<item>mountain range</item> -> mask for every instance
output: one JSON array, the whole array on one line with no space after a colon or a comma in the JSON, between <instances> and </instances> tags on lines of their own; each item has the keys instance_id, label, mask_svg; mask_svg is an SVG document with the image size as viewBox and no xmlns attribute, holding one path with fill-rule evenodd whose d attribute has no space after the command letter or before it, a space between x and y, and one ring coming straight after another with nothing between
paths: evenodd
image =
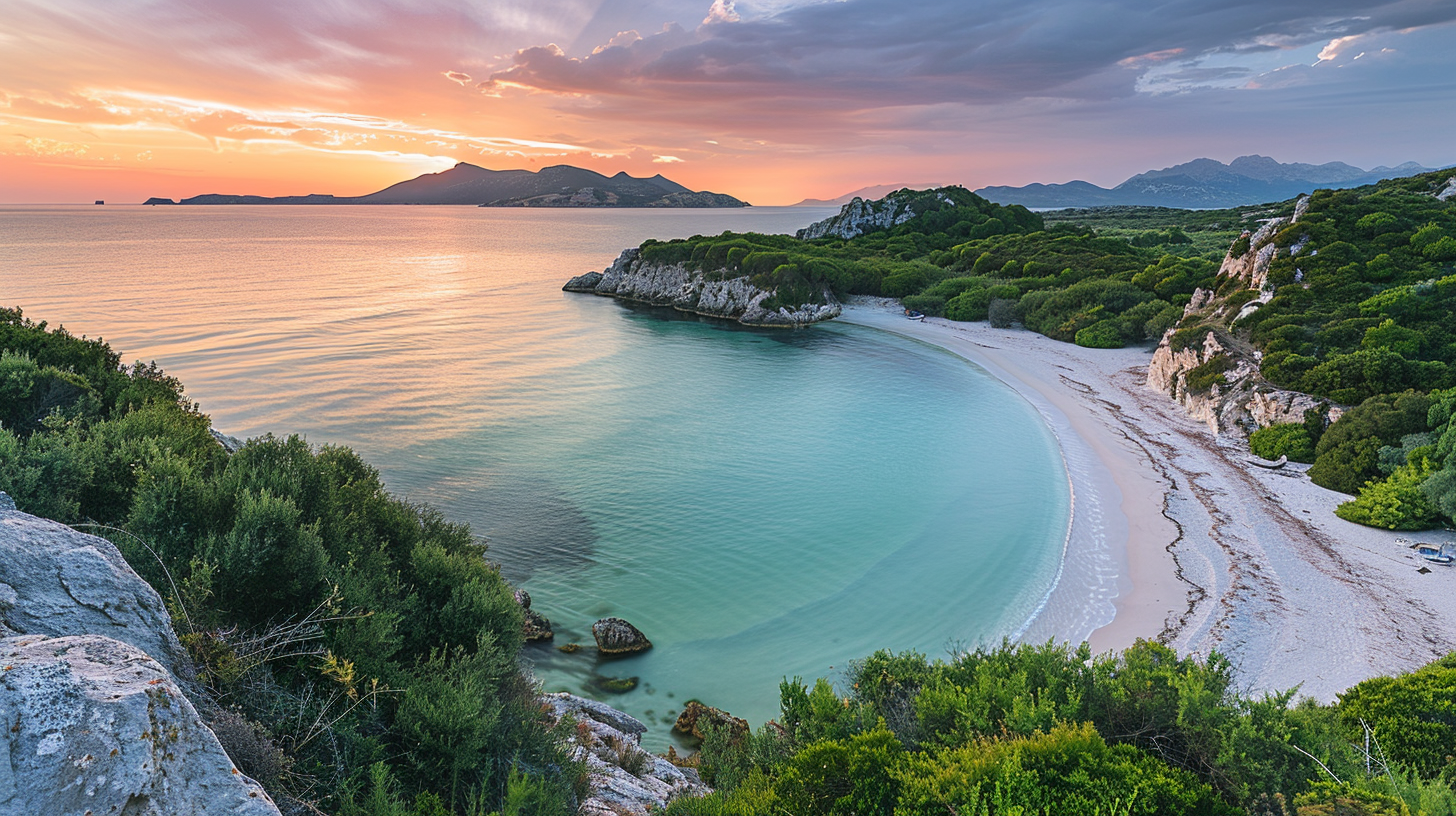
<instances>
[{"instance_id":1,"label":"mountain range","mask_svg":"<svg viewBox=\"0 0 1456 816\"><path fill-rule=\"evenodd\" d=\"M1179 208L1222 208L1284 200L1321 188L1350 188L1434 170L1409 161L1395 167L1382 166L1367 170L1337 161L1324 164L1282 163L1268 157L1248 154L1227 164L1205 157L1171 167L1141 173L1109 189L1080 180L1061 184L1030 184L1022 187L990 186L974 191L994 203L1015 204L1036 208L1075 208L1118 205L1161 206Z\"/></svg>"},{"instance_id":2,"label":"mountain range","mask_svg":"<svg viewBox=\"0 0 1456 816\"><path fill-rule=\"evenodd\" d=\"M165 198L152 198L143 203L150 205L167 204L199 205L238 204L310 205L323 204L438 204L496 206L569 207L746 207L748 203L724 194L694 191L659 174L648 178L636 178L621 171L612 177L564 164L536 170L492 170L462 162L443 172L422 175L364 196L344 197L320 194L274 197L216 194L199 195L176 202Z\"/></svg>"}]
</instances>

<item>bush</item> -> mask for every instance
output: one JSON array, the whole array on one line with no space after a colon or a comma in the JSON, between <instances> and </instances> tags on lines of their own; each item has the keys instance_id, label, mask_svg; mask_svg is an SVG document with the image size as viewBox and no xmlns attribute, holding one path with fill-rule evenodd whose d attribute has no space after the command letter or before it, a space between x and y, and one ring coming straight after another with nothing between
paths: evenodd
<instances>
[{"instance_id":1,"label":"bush","mask_svg":"<svg viewBox=\"0 0 1456 816\"><path fill-rule=\"evenodd\" d=\"M1355 500L1339 505L1335 511L1337 516L1345 520L1369 526L1393 530L1422 530L1437 526L1438 512L1421 488L1431 471L1426 462L1405 464L1384 481L1371 481L1364 486Z\"/></svg>"},{"instance_id":2,"label":"bush","mask_svg":"<svg viewBox=\"0 0 1456 816\"><path fill-rule=\"evenodd\" d=\"M991 326L998 328L1010 328L1015 320L1018 301L1014 299L1000 298L993 298L988 305L987 312L987 318Z\"/></svg>"},{"instance_id":3,"label":"bush","mask_svg":"<svg viewBox=\"0 0 1456 816\"><path fill-rule=\"evenodd\" d=\"M1281 456L1287 456L1290 461L1305 463L1312 463L1315 459L1314 445L1311 441L1306 427L1301 423L1274 424L1254 432L1250 437L1250 449L1256 455L1268 460L1276 460Z\"/></svg>"},{"instance_id":4,"label":"bush","mask_svg":"<svg viewBox=\"0 0 1456 816\"><path fill-rule=\"evenodd\" d=\"M1117 320L1108 319L1077 331L1074 340L1076 344L1083 347L1108 349L1115 348L1122 348L1125 344Z\"/></svg>"},{"instance_id":5,"label":"bush","mask_svg":"<svg viewBox=\"0 0 1456 816\"><path fill-rule=\"evenodd\" d=\"M1234 362L1228 355L1218 354L1186 372L1185 377L1185 385L1188 392L1195 394L1207 393L1216 385L1226 385L1224 374L1234 367Z\"/></svg>"},{"instance_id":6,"label":"bush","mask_svg":"<svg viewBox=\"0 0 1456 816\"><path fill-rule=\"evenodd\" d=\"M1452 757L1456 755L1456 655L1449 655L1416 671L1396 677L1379 677L1361 682L1340 696L1336 706L1352 737L1362 733L1362 722L1373 728L1373 735L1392 763L1411 768L1425 778L1434 778L1451 768Z\"/></svg>"}]
</instances>

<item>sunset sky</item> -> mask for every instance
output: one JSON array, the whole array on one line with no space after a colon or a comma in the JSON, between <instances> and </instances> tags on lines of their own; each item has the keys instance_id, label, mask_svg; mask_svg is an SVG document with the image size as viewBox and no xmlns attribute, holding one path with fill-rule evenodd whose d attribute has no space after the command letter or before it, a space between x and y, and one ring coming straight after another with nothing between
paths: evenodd
<instances>
[{"instance_id":1,"label":"sunset sky","mask_svg":"<svg viewBox=\"0 0 1456 816\"><path fill-rule=\"evenodd\" d=\"M1343 161L1365 167L1413 160L1432 167L1456 163L1456 0L1259 0L755 0L42 0L0 0L0 202L138 201L210 193L358 195L463 161L497 169L573 164L609 173L663 174L694 188L725 192L758 204L785 204L883 183L1021 184L1082 179L1109 186L1135 173L1204 156L1225 160L1255 152L1287 162Z\"/></svg>"}]
</instances>

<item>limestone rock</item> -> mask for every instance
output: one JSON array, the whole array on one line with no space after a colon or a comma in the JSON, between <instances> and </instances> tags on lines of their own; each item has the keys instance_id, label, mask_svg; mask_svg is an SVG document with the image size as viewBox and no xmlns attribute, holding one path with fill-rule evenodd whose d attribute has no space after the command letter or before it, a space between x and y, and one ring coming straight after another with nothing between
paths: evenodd
<instances>
[{"instance_id":1,"label":"limestone rock","mask_svg":"<svg viewBox=\"0 0 1456 816\"><path fill-rule=\"evenodd\" d=\"M600 652L607 655L635 653L649 649L653 646L642 632L630 623L620 618L610 617L596 621L592 627L592 632Z\"/></svg>"},{"instance_id":2,"label":"limestone rock","mask_svg":"<svg viewBox=\"0 0 1456 816\"><path fill-rule=\"evenodd\" d=\"M870 201L856 197L842 207L838 214L799 230L796 235L801 240L811 240L830 236L850 239L869 232L885 229L902 224L931 209L945 205L956 206L954 198L943 190L922 191L903 189L894 192L878 200Z\"/></svg>"},{"instance_id":3,"label":"limestone rock","mask_svg":"<svg viewBox=\"0 0 1456 816\"><path fill-rule=\"evenodd\" d=\"M550 621L543 615L531 609L531 599L529 593L523 589L516 589L514 595L516 601L523 611L523 632L526 642L548 641L554 639L554 633Z\"/></svg>"},{"instance_id":4,"label":"limestone rock","mask_svg":"<svg viewBox=\"0 0 1456 816\"><path fill-rule=\"evenodd\" d=\"M100 635L130 644L162 663L174 677L191 678L190 664L171 627L171 621L160 596L128 565L112 542L76 531L64 525L12 510L0 512L0 622L13 633L50 636Z\"/></svg>"},{"instance_id":5,"label":"limestone rock","mask_svg":"<svg viewBox=\"0 0 1456 816\"><path fill-rule=\"evenodd\" d=\"M664 809L672 800L687 796L701 796L711 792L691 769L683 769L640 748L640 738L647 727L634 718L603 704L565 693L543 695L543 701L550 706L557 722L569 715L577 725L572 737L574 758L586 764L591 792L578 811L585 816L641 816Z\"/></svg>"},{"instance_id":6,"label":"limestone rock","mask_svg":"<svg viewBox=\"0 0 1456 816\"><path fill-rule=\"evenodd\" d=\"M99 635L58 637L24 635L0 639L0 721L6 724L7 757L0 765L0 814L126 814L130 816L179 816L185 814L231 814L235 816L277 816L279 811L258 784L239 772L163 666L131 645Z\"/></svg>"},{"instance_id":7,"label":"limestone rock","mask_svg":"<svg viewBox=\"0 0 1456 816\"><path fill-rule=\"evenodd\" d=\"M591 293L595 291L603 276L601 272L592 271L572 278L563 286L563 291Z\"/></svg>"},{"instance_id":8,"label":"limestone rock","mask_svg":"<svg viewBox=\"0 0 1456 816\"><path fill-rule=\"evenodd\" d=\"M689 700L674 726L674 730L701 739L706 737L705 725L729 728L734 738L745 735L751 730L747 721L733 716L723 710L708 706L696 700Z\"/></svg>"},{"instance_id":9,"label":"limestone rock","mask_svg":"<svg viewBox=\"0 0 1456 816\"><path fill-rule=\"evenodd\" d=\"M745 326L798 327L837 317L841 312L841 305L827 289L819 295L823 303L807 303L770 309L764 305L776 292L755 287L746 275L722 269L714 274L688 269L684 264L665 264L644 262L639 248L631 248L623 252L610 267L601 273L591 272L571 279L562 288L567 291L591 293L655 305L670 306L680 311L735 320Z\"/></svg>"},{"instance_id":10,"label":"limestone rock","mask_svg":"<svg viewBox=\"0 0 1456 816\"><path fill-rule=\"evenodd\" d=\"M1442 201L1446 201L1456 197L1456 175L1447 180L1446 186L1441 191L1437 193L1436 198Z\"/></svg>"}]
</instances>

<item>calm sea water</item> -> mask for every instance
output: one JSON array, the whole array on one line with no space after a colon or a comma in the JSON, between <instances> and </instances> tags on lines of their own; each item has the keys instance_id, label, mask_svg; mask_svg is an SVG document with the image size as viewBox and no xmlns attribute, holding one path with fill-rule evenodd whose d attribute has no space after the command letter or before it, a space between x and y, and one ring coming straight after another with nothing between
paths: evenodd
<instances>
[{"instance_id":1,"label":"calm sea water","mask_svg":"<svg viewBox=\"0 0 1456 816\"><path fill-rule=\"evenodd\" d=\"M380 469L393 492L438 506L490 539L492 555L556 625L557 643L591 643L590 623L608 614L630 619L657 644L645 655L598 663L590 649L569 656L547 645L527 647L545 687L596 696L657 725L647 743L660 748L683 701L696 697L757 722L777 714L778 683L784 676L838 677L849 661L879 648L943 651L1015 634L1032 615L1054 579L1068 524L1068 487L1055 441L1031 407L986 373L948 354L892 335L832 322L801 331L752 330L559 290L566 277L606 266L622 248L645 240L734 231L788 232L826 214L824 210L552 211L426 207L0 208L0 303L113 344L131 359L155 360L183 381L222 431L244 437L270 432L353 446ZM613 696L597 685L606 677L639 677L637 690Z\"/></svg>"}]
</instances>

